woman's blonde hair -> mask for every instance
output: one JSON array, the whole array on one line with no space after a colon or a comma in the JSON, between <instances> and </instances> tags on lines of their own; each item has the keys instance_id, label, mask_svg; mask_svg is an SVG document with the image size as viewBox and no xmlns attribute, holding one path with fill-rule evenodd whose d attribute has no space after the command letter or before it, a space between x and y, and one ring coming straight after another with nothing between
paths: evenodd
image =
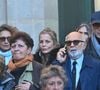
<instances>
[{"instance_id":1,"label":"woman's blonde hair","mask_svg":"<svg viewBox=\"0 0 100 90\"><path fill-rule=\"evenodd\" d=\"M39 35L39 40L40 38L41 33L42 34L46 34L50 35L51 39L53 40L54 46L58 46L58 44L56 32L51 29L52 28L46 27L48 28L43 29L43 31L41 31Z\"/></svg>"},{"instance_id":2,"label":"woman's blonde hair","mask_svg":"<svg viewBox=\"0 0 100 90\"><path fill-rule=\"evenodd\" d=\"M63 80L64 84L65 85L67 81L67 77L64 70L61 66L55 65L51 65L49 66L44 68L41 73L40 80L40 84L41 88L47 87L46 86L48 82L48 79L53 78L51 77L56 77L57 76Z\"/></svg>"}]
</instances>

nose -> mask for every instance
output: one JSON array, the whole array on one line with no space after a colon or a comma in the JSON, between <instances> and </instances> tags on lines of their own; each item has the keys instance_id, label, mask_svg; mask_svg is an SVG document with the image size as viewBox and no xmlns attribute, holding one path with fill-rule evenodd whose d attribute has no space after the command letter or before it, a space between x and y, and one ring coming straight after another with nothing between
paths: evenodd
<instances>
[{"instance_id":1,"label":"nose","mask_svg":"<svg viewBox=\"0 0 100 90\"><path fill-rule=\"evenodd\" d=\"M70 46L74 46L73 42L72 41Z\"/></svg>"},{"instance_id":2,"label":"nose","mask_svg":"<svg viewBox=\"0 0 100 90\"><path fill-rule=\"evenodd\" d=\"M19 47L17 46L16 45L15 50L19 50Z\"/></svg>"},{"instance_id":3,"label":"nose","mask_svg":"<svg viewBox=\"0 0 100 90\"><path fill-rule=\"evenodd\" d=\"M55 89L53 90L58 90L58 86L59 87L56 83L54 87Z\"/></svg>"},{"instance_id":4,"label":"nose","mask_svg":"<svg viewBox=\"0 0 100 90\"><path fill-rule=\"evenodd\" d=\"M44 46L47 44L44 42L41 44Z\"/></svg>"},{"instance_id":5,"label":"nose","mask_svg":"<svg viewBox=\"0 0 100 90\"><path fill-rule=\"evenodd\" d=\"M18 45L15 45L13 49L14 51L18 51L19 49Z\"/></svg>"},{"instance_id":6,"label":"nose","mask_svg":"<svg viewBox=\"0 0 100 90\"><path fill-rule=\"evenodd\" d=\"M9 43L8 39L6 37L5 39L5 43Z\"/></svg>"}]
</instances>

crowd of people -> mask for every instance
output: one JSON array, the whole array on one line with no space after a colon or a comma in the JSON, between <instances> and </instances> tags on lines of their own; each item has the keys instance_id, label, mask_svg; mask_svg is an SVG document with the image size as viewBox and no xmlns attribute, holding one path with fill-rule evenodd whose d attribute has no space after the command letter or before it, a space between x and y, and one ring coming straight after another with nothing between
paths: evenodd
<instances>
[{"instance_id":1,"label":"crowd of people","mask_svg":"<svg viewBox=\"0 0 100 90\"><path fill-rule=\"evenodd\" d=\"M100 90L100 11L99 11L92 14L90 23L82 23L74 30L65 36L65 45L61 46L57 39L57 35L56 35L55 31L48 27L43 30L39 33L39 42L37 50L35 54L31 53L34 46L34 41L28 33L21 31L17 28L6 24L1 25L0 28L0 90Z\"/></svg>"}]
</instances>

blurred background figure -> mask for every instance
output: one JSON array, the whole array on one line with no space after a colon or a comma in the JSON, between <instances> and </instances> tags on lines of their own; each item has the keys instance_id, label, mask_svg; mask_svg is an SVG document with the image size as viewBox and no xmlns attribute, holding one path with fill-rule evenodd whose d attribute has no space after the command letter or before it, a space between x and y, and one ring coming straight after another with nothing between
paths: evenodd
<instances>
[{"instance_id":1,"label":"blurred background figure","mask_svg":"<svg viewBox=\"0 0 100 90\"><path fill-rule=\"evenodd\" d=\"M49 65L51 66L46 67L43 69L41 74L40 81L41 90L64 90L65 83L66 85L67 83L67 75L66 77L65 72L61 66L53 65Z\"/></svg>"},{"instance_id":2,"label":"blurred background figure","mask_svg":"<svg viewBox=\"0 0 100 90\"><path fill-rule=\"evenodd\" d=\"M15 27L9 26L11 25L4 24L0 26L0 55L3 55L4 56L6 65L7 65L9 61L12 57L11 51L10 48L10 40L13 34L15 34L15 33L18 29Z\"/></svg>"},{"instance_id":3,"label":"blurred background figure","mask_svg":"<svg viewBox=\"0 0 100 90\"><path fill-rule=\"evenodd\" d=\"M92 26L91 25L86 23L83 23L77 27L76 30L77 31L82 34L83 34L86 41L88 42L88 41L91 36L92 30Z\"/></svg>"},{"instance_id":4,"label":"blurred background figure","mask_svg":"<svg viewBox=\"0 0 100 90\"><path fill-rule=\"evenodd\" d=\"M13 90L13 89L15 85L14 78L11 74L7 72L5 68L6 68L4 57L0 55L0 90Z\"/></svg>"},{"instance_id":5,"label":"blurred background figure","mask_svg":"<svg viewBox=\"0 0 100 90\"><path fill-rule=\"evenodd\" d=\"M94 12L91 17L91 22L90 22L92 26L93 30L92 28L92 31L93 32L90 39L89 40L88 47L86 49L86 53L98 59L99 61L100 59L100 11L96 11L98 12Z\"/></svg>"},{"instance_id":6,"label":"blurred background figure","mask_svg":"<svg viewBox=\"0 0 100 90\"><path fill-rule=\"evenodd\" d=\"M42 67L41 69L41 65L34 60L34 57L32 53L32 49L34 45L33 39L30 36L30 35L24 32L17 32L12 38L10 42L11 46L12 57L12 61L11 59L8 65L8 72L10 72L15 78L16 85L15 89L18 90L31 90L31 86L32 88L32 90L37 90L37 87L35 86L39 86L37 84L39 81L40 74ZM36 80L36 84L35 82Z\"/></svg>"},{"instance_id":7,"label":"blurred background figure","mask_svg":"<svg viewBox=\"0 0 100 90\"><path fill-rule=\"evenodd\" d=\"M39 37L39 48L36 53L35 56L35 60L43 64L43 66L45 66L50 65L55 58L56 58L56 54L59 49L59 44L57 40L57 37L55 32L49 28L45 28L44 30L40 32Z\"/></svg>"}]
</instances>

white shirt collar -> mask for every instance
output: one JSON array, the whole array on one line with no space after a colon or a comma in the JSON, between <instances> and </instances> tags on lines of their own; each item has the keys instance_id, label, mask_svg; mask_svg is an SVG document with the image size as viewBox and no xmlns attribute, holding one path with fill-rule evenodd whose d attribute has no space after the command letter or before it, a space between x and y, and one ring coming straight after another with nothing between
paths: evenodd
<instances>
[{"instance_id":1,"label":"white shirt collar","mask_svg":"<svg viewBox=\"0 0 100 90\"><path fill-rule=\"evenodd\" d=\"M84 56L83 53L80 58L76 59L77 65L80 69L82 66L82 64ZM72 60L71 58L71 65L72 66L74 65L72 65L75 60ZM71 68L72 71L72 67Z\"/></svg>"}]
</instances>

